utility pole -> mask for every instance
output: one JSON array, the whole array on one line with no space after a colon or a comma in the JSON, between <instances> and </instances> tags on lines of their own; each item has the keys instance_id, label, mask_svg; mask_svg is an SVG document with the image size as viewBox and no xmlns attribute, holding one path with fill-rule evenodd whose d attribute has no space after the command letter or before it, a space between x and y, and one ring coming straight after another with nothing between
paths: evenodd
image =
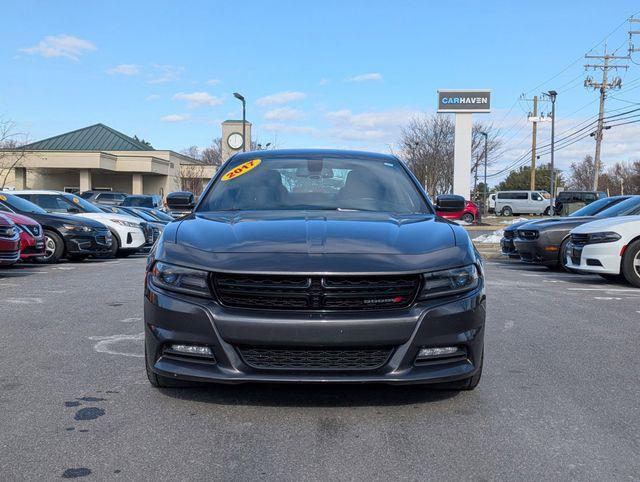
<instances>
[{"instance_id":1,"label":"utility pole","mask_svg":"<svg viewBox=\"0 0 640 482\"><path fill-rule=\"evenodd\" d=\"M552 106L551 121L551 140L550 163L550 200L549 215L554 217L555 211L554 205L555 201L555 169L554 165L555 143L555 127L556 113L555 108L557 92L551 89L546 95L550 98Z\"/></svg>"},{"instance_id":2,"label":"utility pole","mask_svg":"<svg viewBox=\"0 0 640 482\"><path fill-rule=\"evenodd\" d=\"M537 120L536 120L538 113L538 97L534 95L533 100L533 107L532 134L532 142L531 161L530 184L530 190L533 191L535 190L536 175L535 171L536 167L536 148L537 126Z\"/></svg>"},{"instance_id":3,"label":"utility pole","mask_svg":"<svg viewBox=\"0 0 640 482\"><path fill-rule=\"evenodd\" d=\"M483 196L483 200L482 209L484 213L486 207L488 190L487 181L487 167L488 145L488 132L479 132L484 138L484 179Z\"/></svg>"},{"instance_id":4,"label":"utility pole","mask_svg":"<svg viewBox=\"0 0 640 482\"><path fill-rule=\"evenodd\" d=\"M628 69L628 65L624 64L610 64L611 60L630 60L630 53L625 56L618 56L608 53L606 44L605 43L604 55L592 55L586 54L584 58L591 59L598 59L602 63L594 64L584 64L585 69L602 70L602 82L596 82L589 76L585 79L584 86L595 90L599 90L600 94L599 111L596 131L594 136L596 142L594 162L594 167L593 190L598 191L598 180L601 167L601 145L603 137L605 106L606 95L608 90L621 88L622 82L620 77L616 77L609 81L609 69Z\"/></svg>"}]
</instances>

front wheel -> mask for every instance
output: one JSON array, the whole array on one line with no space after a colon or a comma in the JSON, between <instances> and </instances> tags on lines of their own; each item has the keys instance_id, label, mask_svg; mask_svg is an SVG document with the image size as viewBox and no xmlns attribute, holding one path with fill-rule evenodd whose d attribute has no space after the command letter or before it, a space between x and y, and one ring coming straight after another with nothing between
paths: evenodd
<instances>
[{"instance_id":1,"label":"front wheel","mask_svg":"<svg viewBox=\"0 0 640 482\"><path fill-rule=\"evenodd\" d=\"M473 214L469 213L464 213L461 218L462 221L466 223L471 224L473 223L475 219Z\"/></svg>"},{"instance_id":2,"label":"front wheel","mask_svg":"<svg viewBox=\"0 0 640 482\"><path fill-rule=\"evenodd\" d=\"M566 238L562 243L559 250L559 266L566 271L571 273L575 273L575 271L567 267L567 258L568 254L567 250L570 239Z\"/></svg>"},{"instance_id":3,"label":"front wheel","mask_svg":"<svg viewBox=\"0 0 640 482\"><path fill-rule=\"evenodd\" d=\"M512 208L508 207L510 206L506 206L502 208L501 213L504 216L512 216L513 214Z\"/></svg>"},{"instance_id":4,"label":"front wheel","mask_svg":"<svg viewBox=\"0 0 640 482\"><path fill-rule=\"evenodd\" d=\"M64 240L56 233L52 231L46 230L44 231L45 243L45 255L41 257L36 258L36 262L47 264L51 264L58 263L62 257L64 252Z\"/></svg>"},{"instance_id":5,"label":"front wheel","mask_svg":"<svg viewBox=\"0 0 640 482\"><path fill-rule=\"evenodd\" d=\"M622 260L622 273L627 281L635 287L640 287L640 240L636 240L628 245Z\"/></svg>"}]
</instances>

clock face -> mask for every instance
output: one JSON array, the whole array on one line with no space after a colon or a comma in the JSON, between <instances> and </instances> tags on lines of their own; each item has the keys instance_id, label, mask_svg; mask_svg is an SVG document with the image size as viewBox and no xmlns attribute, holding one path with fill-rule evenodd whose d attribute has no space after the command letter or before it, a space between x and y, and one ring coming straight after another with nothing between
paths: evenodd
<instances>
[{"instance_id":1,"label":"clock face","mask_svg":"<svg viewBox=\"0 0 640 482\"><path fill-rule=\"evenodd\" d=\"M227 138L227 142L230 148L236 150L242 147L243 143L243 137L241 134L237 133L233 133Z\"/></svg>"}]
</instances>

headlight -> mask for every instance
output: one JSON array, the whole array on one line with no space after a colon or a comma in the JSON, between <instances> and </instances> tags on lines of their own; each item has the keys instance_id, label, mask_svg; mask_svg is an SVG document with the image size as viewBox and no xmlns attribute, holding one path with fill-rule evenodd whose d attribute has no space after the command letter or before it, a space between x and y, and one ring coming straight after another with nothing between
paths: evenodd
<instances>
[{"instance_id":1,"label":"headlight","mask_svg":"<svg viewBox=\"0 0 640 482\"><path fill-rule=\"evenodd\" d=\"M123 226L135 228L140 228L140 224L138 223L117 219L110 219L110 221Z\"/></svg>"},{"instance_id":2,"label":"headlight","mask_svg":"<svg viewBox=\"0 0 640 482\"><path fill-rule=\"evenodd\" d=\"M465 267L433 272L423 274L423 286L419 296L420 299L428 299L436 297L447 296L472 290L478 286L479 282L479 275L478 268L472 264Z\"/></svg>"},{"instance_id":3,"label":"headlight","mask_svg":"<svg viewBox=\"0 0 640 482\"><path fill-rule=\"evenodd\" d=\"M0 226L0 237L4 237L11 238L18 232L17 228L13 226Z\"/></svg>"},{"instance_id":4,"label":"headlight","mask_svg":"<svg viewBox=\"0 0 640 482\"><path fill-rule=\"evenodd\" d=\"M88 232L92 231L92 228L88 227L89 226L77 225L70 225L64 224L63 227L67 230L75 232Z\"/></svg>"},{"instance_id":5,"label":"headlight","mask_svg":"<svg viewBox=\"0 0 640 482\"><path fill-rule=\"evenodd\" d=\"M615 232L598 232L594 233L589 233L588 244L592 244L613 242L617 241L621 239L621 235Z\"/></svg>"},{"instance_id":6,"label":"headlight","mask_svg":"<svg viewBox=\"0 0 640 482\"><path fill-rule=\"evenodd\" d=\"M211 293L209 288L208 277L208 273L204 271L183 267L161 262L156 262L151 272L151 280L154 285L160 288L168 290L197 296L210 297Z\"/></svg>"}]
</instances>

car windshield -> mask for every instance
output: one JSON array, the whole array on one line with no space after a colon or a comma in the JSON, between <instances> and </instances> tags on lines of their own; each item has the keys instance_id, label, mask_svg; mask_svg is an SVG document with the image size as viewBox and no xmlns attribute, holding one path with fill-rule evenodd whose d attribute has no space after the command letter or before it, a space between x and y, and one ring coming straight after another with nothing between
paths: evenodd
<instances>
[{"instance_id":1,"label":"car windshield","mask_svg":"<svg viewBox=\"0 0 640 482\"><path fill-rule=\"evenodd\" d=\"M166 221L170 222L174 220L175 219L162 211L154 209L149 211L144 211L146 212L157 219L161 221Z\"/></svg>"},{"instance_id":2,"label":"car windshield","mask_svg":"<svg viewBox=\"0 0 640 482\"><path fill-rule=\"evenodd\" d=\"M135 209L126 210L122 210L127 214L135 216L140 218L146 221L150 221L155 222L156 220L154 217L145 212L141 210Z\"/></svg>"},{"instance_id":3,"label":"car windshield","mask_svg":"<svg viewBox=\"0 0 640 482\"><path fill-rule=\"evenodd\" d=\"M640 196L633 196L627 199L596 214L596 217L602 217L602 218L628 215L635 214L640 210Z\"/></svg>"},{"instance_id":4,"label":"car windshield","mask_svg":"<svg viewBox=\"0 0 640 482\"><path fill-rule=\"evenodd\" d=\"M266 210L333 210L382 211L406 214L432 212L400 162L392 158L339 157L305 156L290 158L277 156L272 158L247 160L247 157L228 164L204 197L196 211Z\"/></svg>"},{"instance_id":5,"label":"car windshield","mask_svg":"<svg viewBox=\"0 0 640 482\"><path fill-rule=\"evenodd\" d=\"M77 195L65 194L64 199L68 202L70 202L72 206L76 206L80 211L90 213L99 213L103 214L104 213L101 209Z\"/></svg>"},{"instance_id":6,"label":"car windshield","mask_svg":"<svg viewBox=\"0 0 640 482\"><path fill-rule=\"evenodd\" d=\"M614 197L610 198L603 198L593 202L585 206L569 215L570 217L587 216L592 216L619 203L623 201L628 198L620 197Z\"/></svg>"},{"instance_id":7,"label":"car windshield","mask_svg":"<svg viewBox=\"0 0 640 482\"><path fill-rule=\"evenodd\" d=\"M1 193L0 196L0 201L4 202L8 207L17 211L22 212L38 214L46 214L46 211L39 206L29 201L19 197L11 194Z\"/></svg>"},{"instance_id":8,"label":"car windshield","mask_svg":"<svg viewBox=\"0 0 640 482\"><path fill-rule=\"evenodd\" d=\"M150 207L153 205L152 198L144 196L128 196L123 202L123 206L140 207Z\"/></svg>"}]
</instances>

